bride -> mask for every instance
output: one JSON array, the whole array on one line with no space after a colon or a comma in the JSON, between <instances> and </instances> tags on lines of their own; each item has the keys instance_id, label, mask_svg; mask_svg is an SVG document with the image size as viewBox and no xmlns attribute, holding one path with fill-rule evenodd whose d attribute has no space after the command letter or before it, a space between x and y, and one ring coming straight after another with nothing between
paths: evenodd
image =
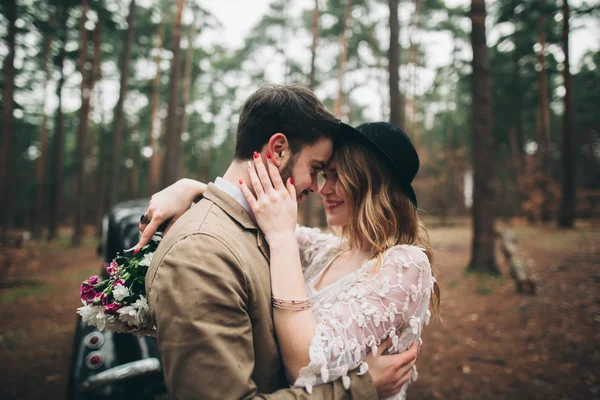
<instances>
[{"instance_id":1,"label":"bride","mask_svg":"<svg viewBox=\"0 0 600 400\"><path fill-rule=\"evenodd\" d=\"M249 162L250 182L240 181L240 187L256 220L268 241L271 253L270 262L275 328L288 378L296 386L305 387L309 393L314 385L342 378L349 385L348 371L358 368L365 372L369 367L364 361L369 353L376 355L380 346L391 339L390 353L404 352L415 341L421 342L422 328L438 310L440 301L439 289L432 272L433 258L427 234L417 215L417 201L411 183L419 167L418 155L408 137L400 128L386 122L365 123L355 128L344 125L346 139L335 151L323 174L325 179L320 188L329 226L337 228L339 236L314 229L297 226L297 199L292 177L284 183L269 154L255 153L254 163ZM178 182L153 197L149 213L154 211L153 226L181 215L190 205L189 199L202 195L205 185L195 182L195 191L190 192L189 180ZM394 399L405 399L408 385L406 381ZM151 237L153 228L141 225L145 237ZM414 365L411 380L418 378Z\"/></svg>"}]
</instances>

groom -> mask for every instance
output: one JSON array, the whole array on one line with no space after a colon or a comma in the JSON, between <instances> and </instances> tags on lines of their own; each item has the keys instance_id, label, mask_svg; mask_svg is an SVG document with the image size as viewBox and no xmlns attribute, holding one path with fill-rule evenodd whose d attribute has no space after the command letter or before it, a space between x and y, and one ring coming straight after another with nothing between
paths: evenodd
<instances>
[{"instance_id":1,"label":"groom","mask_svg":"<svg viewBox=\"0 0 600 400\"><path fill-rule=\"evenodd\" d=\"M315 387L311 396L302 388L289 389L275 335L272 315L268 244L260 231L238 186L239 178L249 181L247 163L255 152L270 152L284 179L292 176L300 202L309 192L317 191L317 176L332 155L338 122L308 89L296 86L264 86L248 98L241 112L237 132L235 157L224 176L208 186L202 200L177 220L159 245L146 277L146 289L151 310L158 329L158 341L163 361L165 380L171 399L306 399L369 399L378 398L374 382L416 358L416 350L399 355L377 357L370 367L371 373L362 375L352 372L350 389L346 390L341 380Z\"/></svg>"}]
</instances>

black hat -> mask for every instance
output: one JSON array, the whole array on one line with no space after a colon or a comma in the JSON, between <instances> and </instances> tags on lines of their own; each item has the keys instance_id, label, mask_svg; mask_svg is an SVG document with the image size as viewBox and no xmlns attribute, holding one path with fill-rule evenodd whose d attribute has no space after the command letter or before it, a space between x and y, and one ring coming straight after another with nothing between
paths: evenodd
<instances>
[{"instance_id":1,"label":"black hat","mask_svg":"<svg viewBox=\"0 0 600 400\"><path fill-rule=\"evenodd\" d=\"M360 142L365 144L384 157L382 160L386 164L392 175L400 185L415 207L417 209L417 203L416 196L411 184L419 168L419 158L415 148L407 134L400 128L393 124L385 122L372 122L362 124L355 128L344 123L340 122L341 127L342 141L349 136L357 138Z\"/></svg>"}]
</instances>

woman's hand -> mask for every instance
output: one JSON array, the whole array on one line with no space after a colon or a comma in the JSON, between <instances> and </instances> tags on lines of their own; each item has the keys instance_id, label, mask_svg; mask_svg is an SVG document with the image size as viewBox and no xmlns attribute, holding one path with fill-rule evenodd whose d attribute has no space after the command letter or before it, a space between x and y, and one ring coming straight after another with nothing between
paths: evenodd
<instances>
[{"instance_id":1,"label":"woman's hand","mask_svg":"<svg viewBox=\"0 0 600 400\"><path fill-rule=\"evenodd\" d=\"M295 228L297 221L297 207L296 193L292 177L284 184L277 168L272 162L270 154L266 153L266 167L259 153L254 152L254 162L248 161L250 181L255 193L251 192L246 182L240 179L240 187L253 212L259 226L269 241L291 234L295 242Z\"/></svg>"},{"instance_id":2,"label":"woman's hand","mask_svg":"<svg viewBox=\"0 0 600 400\"><path fill-rule=\"evenodd\" d=\"M190 179L182 179L152 196L147 210L145 214L149 220L148 224L140 222L139 229L142 233L140 241L136 246L136 252L148 243L157 230L165 221L170 221L163 232L164 235L179 217L189 209L192 203L197 197L202 195L206 189L206 184Z\"/></svg>"},{"instance_id":3,"label":"woman's hand","mask_svg":"<svg viewBox=\"0 0 600 400\"><path fill-rule=\"evenodd\" d=\"M369 367L369 372L371 376L379 398L386 398L391 397L399 392L404 384L410 381L413 367L416 361L418 350L418 346L417 342L413 343L409 349L402 353L391 355L382 355L384 351L393 345L389 338L380 345L376 356L369 354L365 360Z\"/></svg>"}]
</instances>

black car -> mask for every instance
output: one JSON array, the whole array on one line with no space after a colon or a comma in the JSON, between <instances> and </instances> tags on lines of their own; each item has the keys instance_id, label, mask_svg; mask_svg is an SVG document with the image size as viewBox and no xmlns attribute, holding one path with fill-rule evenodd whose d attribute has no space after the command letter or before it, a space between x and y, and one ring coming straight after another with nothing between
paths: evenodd
<instances>
[{"instance_id":1,"label":"black car","mask_svg":"<svg viewBox=\"0 0 600 400\"><path fill-rule=\"evenodd\" d=\"M140 337L130 334L121 334L99 330L82 322L79 316L74 338L68 393L69 400L114 399L132 399L147 400L167 399L157 342L154 337ZM99 276L106 279L108 275L105 267L118 253L135 246L139 239L138 225L141 215L147 210L148 200L134 200L117 204L103 220L102 233L102 240L98 250L103 262Z\"/></svg>"}]
</instances>

